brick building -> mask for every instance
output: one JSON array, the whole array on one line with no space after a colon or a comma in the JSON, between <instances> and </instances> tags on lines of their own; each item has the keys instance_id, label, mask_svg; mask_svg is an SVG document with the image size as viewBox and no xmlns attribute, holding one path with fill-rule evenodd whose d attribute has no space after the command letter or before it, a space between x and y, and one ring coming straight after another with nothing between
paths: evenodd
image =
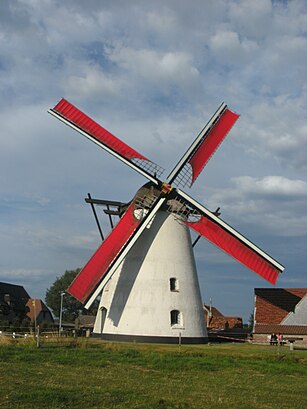
<instances>
[{"instance_id":1,"label":"brick building","mask_svg":"<svg viewBox=\"0 0 307 409\"><path fill-rule=\"evenodd\" d=\"M241 317L233 316L224 316L217 308L206 305L204 305L204 309L205 321L208 329L225 329L242 328L243 326L243 321Z\"/></svg>"},{"instance_id":2,"label":"brick building","mask_svg":"<svg viewBox=\"0 0 307 409\"><path fill-rule=\"evenodd\" d=\"M273 333L278 334L282 334L285 339L296 338L296 345L303 344L307 344L307 288L294 288L280 289L282 288L273 289L255 288L254 324L253 335L254 342L268 342L268 336Z\"/></svg>"},{"instance_id":3,"label":"brick building","mask_svg":"<svg viewBox=\"0 0 307 409\"><path fill-rule=\"evenodd\" d=\"M40 299L29 299L26 305L27 309L27 316L33 324L34 321L36 316L36 320L37 324L46 323L54 324L54 320L50 311L43 301Z\"/></svg>"}]
</instances>

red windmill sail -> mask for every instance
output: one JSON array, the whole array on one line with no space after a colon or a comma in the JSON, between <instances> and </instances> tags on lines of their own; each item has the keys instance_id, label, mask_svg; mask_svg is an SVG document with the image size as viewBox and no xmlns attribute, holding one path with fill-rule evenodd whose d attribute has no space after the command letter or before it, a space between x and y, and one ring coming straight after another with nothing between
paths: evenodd
<instances>
[{"instance_id":1,"label":"red windmill sail","mask_svg":"<svg viewBox=\"0 0 307 409\"><path fill-rule=\"evenodd\" d=\"M63 98L53 109L49 110L50 113L70 126L77 130L89 139L96 143L101 147L121 160L156 184L158 183L156 178L160 176L163 172L163 168L159 166L129 146L100 125L72 104Z\"/></svg>"},{"instance_id":2,"label":"red windmill sail","mask_svg":"<svg viewBox=\"0 0 307 409\"><path fill-rule=\"evenodd\" d=\"M193 170L192 175L191 187L194 182L210 159L221 143L227 135L230 130L239 117L239 115L233 112L228 109L226 109L222 114L217 122L210 131L205 137L195 152L190 158L187 163L191 165Z\"/></svg>"},{"instance_id":3,"label":"red windmill sail","mask_svg":"<svg viewBox=\"0 0 307 409\"><path fill-rule=\"evenodd\" d=\"M135 203L133 202L128 208L126 212L112 231L97 250L70 286L67 291L81 302L84 303L88 298L96 287L121 249L132 235L141 221L134 216L134 207Z\"/></svg>"},{"instance_id":4,"label":"red windmill sail","mask_svg":"<svg viewBox=\"0 0 307 409\"><path fill-rule=\"evenodd\" d=\"M281 271L257 252L233 235L211 220L203 216L201 216L200 220L196 222L185 222L185 224L194 230L241 263L265 279L272 284L275 284L279 274Z\"/></svg>"},{"instance_id":5,"label":"red windmill sail","mask_svg":"<svg viewBox=\"0 0 307 409\"><path fill-rule=\"evenodd\" d=\"M87 132L95 138L113 150L117 152L127 159L133 159L137 158L139 159L148 160L147 158L126 144L89 117L65 99L62 99L52 110L58 113L71 122L76 125L81 129Z\"/></svg>"},{"instance_id":6,"label":"red windmill sail","mask_svg":"<svg viewBox=\"0 0 307 409\"><path fill-rule=\"evenodd\" d=\"M226 136L236 121L239 117L239 115L229 110L226 104L223 103L205 126L175 167L168 177L170 184L174 182L177 186L186 186L187 184L191 187L203 169Z\"/></svg>"}]
</instances>

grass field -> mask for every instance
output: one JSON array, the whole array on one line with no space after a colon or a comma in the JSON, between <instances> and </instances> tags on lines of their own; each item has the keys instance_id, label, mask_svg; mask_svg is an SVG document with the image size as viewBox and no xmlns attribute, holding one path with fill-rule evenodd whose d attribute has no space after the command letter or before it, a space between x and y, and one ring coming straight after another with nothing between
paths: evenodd
<instances>
[{"instance_id":1,"label":"grass field","mask_svg":"<svg viewBox=\"0 0 307 409\"><path fill-rule=\"evenodd\" d=\"M17 341L3 342L0 337L0 408L47 408L167 409L214 408L267 409L271 408L298 409L307 408L307 351L289 351L289 347L281 347L279 353L277 347L235 344L194 346L177 346L107 343L91 340L62 340L61 343L44 341L39 349L31 342Z\"/></svg>"}]
</instances>

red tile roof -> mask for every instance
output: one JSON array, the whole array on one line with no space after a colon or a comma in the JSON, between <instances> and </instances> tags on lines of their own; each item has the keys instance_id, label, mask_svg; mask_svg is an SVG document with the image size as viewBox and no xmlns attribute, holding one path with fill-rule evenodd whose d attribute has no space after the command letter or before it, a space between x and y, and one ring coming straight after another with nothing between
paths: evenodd
<instances>
[{"instance_id":1,"label":"red tile roof","mask_svg":"<svg viewBox=\"0 0 307 409\"><path fill-rule=\"evenodd\" d=\"M263 334L269 334L276 333L276 334L280 333L284 335L307 335L307 326L301 325L302 326L294 325L288 325L268 324L256 324L254 333Z\"/></svg>"},{"instance_id":2,"label":"red tile roof","mask_svg":"<svg viewBox=\"0 0 307 409\"><path fill-rule=\"evenodd\" d=\"M209 305L204 305L205 309L204 313L205 317L205 321L209 329L241 328L243 327L243 321L241 317L225 316L220 312L217 308L208 306ZM211 316L208 323L208 316L210 309L211 311Z\"/></svg>"},{"instance_id":3,"label":"red tile roof","mask_svg":"<svg viewBox=\"0 0 307 409\"><path fill-rule=\"evenodd\" d=\"M290 312L294 311L296 306L307 293L307 288L289 288L283 289L279 288L275 289L269 289L257 288L255 291L255 323L254 334L263 334L280 333L286 335L307 335L307 326L303 325L280 325L280 324Z\"/></svg>"},{"instance_id":4,"label":"red tile roof","mask_svg":"<svg viewBox=\"0 0 307 409\"><path fill-rule=\"evenodd\" d=\"M307 293L307 288L270 289L256 288L255 293L256 297L255 304L256 309L255 314L255 320L257 324L280 324L281 322L289 313L294 311L297 304Z\"/></svg>"},{"instance_id":5,"label":"red tile roof","mask_svg":"<svg viewBox=\"0 0 307 409\"><path fill-rule=\"evenodd\" d=\"M217 317L221 317L225 316L215 307L211 306L205 304L204 306L205 308L205 312L212 310L211 311L212 316Z\"/></svg>"}]
</instances>

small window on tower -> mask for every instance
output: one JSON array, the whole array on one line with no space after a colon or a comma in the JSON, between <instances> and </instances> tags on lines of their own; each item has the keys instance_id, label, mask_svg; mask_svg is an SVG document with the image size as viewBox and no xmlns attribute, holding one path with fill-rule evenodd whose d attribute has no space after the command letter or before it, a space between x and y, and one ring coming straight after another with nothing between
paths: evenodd
<instances>
[{"instance_id":1,"label":"small window on tower","mask_svg":"<svg viewBox=\"0 0 307 409\"><path fill-rule=\"evenodd\" d=\"M181 315L180 311L176 310L172 310L170 313L171 322L171 326L173 326L182 324L181 319Z\"/></svg>"},{"instance_id":2,"label":"small window on tower","mask_svg":"<svg viewBox=\"0 0 307 409\"><path fill-rule=\"evenodd\" d=\"M179 290L178 280L177 279L173 277L174 278L170 278L170 291L178 292Z\"/></svg>"}]
</instances>

